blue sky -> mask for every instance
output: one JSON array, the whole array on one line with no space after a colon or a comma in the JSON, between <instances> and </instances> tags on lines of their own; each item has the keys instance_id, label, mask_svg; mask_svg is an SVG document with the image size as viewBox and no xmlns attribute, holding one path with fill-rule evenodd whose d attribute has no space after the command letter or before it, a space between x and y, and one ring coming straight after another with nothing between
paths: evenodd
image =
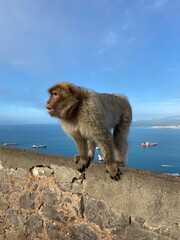
<instances>
[{"instance_id":1,"label":"blue sky","mask_svg":"<svg viewBox=\"0 0 180 240\"><path fill-rule=\"evenodd\" d=\"M79 0L0 0L0 119L0 123L16 122L33 123L52 123L57 121L49 117L45 108L45 104L48 97L47 89L52 85L58 82L66 81L92 89L98 92L119 93L127 96L131 102L134 120L145 119L151 119L169 116L180 115L180 0L174 0Z\"/></svg>"}]
</instances>

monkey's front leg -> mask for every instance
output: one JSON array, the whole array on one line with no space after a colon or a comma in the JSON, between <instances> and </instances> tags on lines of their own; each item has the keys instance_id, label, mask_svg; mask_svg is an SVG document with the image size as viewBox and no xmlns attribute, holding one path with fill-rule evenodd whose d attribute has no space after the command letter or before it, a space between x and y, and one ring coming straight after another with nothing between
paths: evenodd
<instances>
[{"instance_id":1,"label":"monkey's front leg","mask_svg":"<svg viewBox=\"0 0 180 240\"><path fill-rule=\"evenodd\" d=\"M75 138L74 139L74 140L78 149L78 150L80 154L75 155L74 158L75 161L77 165L77 170L81 172L85 171L86 168L89 167L90 163L90 160L88 156L88 149L87 140L81 137Z\"/></svg>"}]
</instances>

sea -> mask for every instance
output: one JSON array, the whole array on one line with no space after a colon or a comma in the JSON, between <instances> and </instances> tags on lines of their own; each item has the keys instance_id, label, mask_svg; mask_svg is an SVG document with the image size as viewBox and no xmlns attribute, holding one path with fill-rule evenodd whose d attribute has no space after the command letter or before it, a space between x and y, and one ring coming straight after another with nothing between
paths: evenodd
<instances>
[{"instance_id":1,"label":"sea","mask_svg":"<svg viewBox=\"0 0 180 240\"><path fill-rule=\"evenodd\" d=\"M180 176L180 129L174 129L139 127L131 127L129 135L129 146L127 167L159 173L171 174L175 176ZM10 147L36 152L41 152L47 154L59 155L61 156L72 157L77 154L77 150L75 145L72 139L66 135L59 124L45 124L13 125L0 125L0 143L1 147L4 143L17 143L18 145ZM142 148L141 143L145 141L157 142L157 146ZM38 148L36 149L32 148L32 145L46 145L48 148ZM94 162L98 162L98 155L101 154L100 150L96 150Z\"/></svg>"}]
</instances>

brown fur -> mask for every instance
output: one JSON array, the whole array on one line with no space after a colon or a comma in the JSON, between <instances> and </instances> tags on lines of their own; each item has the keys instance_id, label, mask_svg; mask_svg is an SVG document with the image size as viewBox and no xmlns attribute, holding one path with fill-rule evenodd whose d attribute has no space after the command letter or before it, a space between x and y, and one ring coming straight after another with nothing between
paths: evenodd
<instances>
[{"instance_id":1,"label":"brown fur","mask_svg":"<svg viewBox=\"0 0 180 240\"><path fill-rule=\"evenodd\" d=\"M127 99L123 96L111 94L104 94L96 93L87 89L79 87L69 83L60 83L50 88L49 92L51 96L46 105L50 116L58 118L65 132L74 139L80 154L75 156L75 160L79 171L84 171L89 165L94 156L95 148L96 144L98 144L106 162L106 168L110 175L115 180L119 180L121 173L118 166L117 161L123 166L125 165L128 146L127 139L132 117L131 107ZM113 128L113 134L109 131Z\"/></svg>"}]
</instances>

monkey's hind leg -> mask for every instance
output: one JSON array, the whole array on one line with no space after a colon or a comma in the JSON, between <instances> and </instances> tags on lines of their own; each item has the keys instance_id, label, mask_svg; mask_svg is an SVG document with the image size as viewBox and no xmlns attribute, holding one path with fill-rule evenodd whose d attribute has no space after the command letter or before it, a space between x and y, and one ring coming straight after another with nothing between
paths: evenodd
<instances>
[{"instance_id":1,"label":"monkey's hind leg","mask_svg":"<svg viewBox=\"0 0 180 240\"><path fill-rule=\"evenodd\" d=\"M88 140L87 144L88 142L88 156L90 161L92 161L94 159L95 151L96 143L94 141L90 140Z\"/></svg>"},{"instance_id":2,"label":"monkey's hind leg","mask_svg":"<svg viewBox=\"0 0 180 240\"><path fill-rule=\"evenodd\" d=\"M113 136L114 152L116 161L118 161L120 165L120 166L124 167L126 164L127 157L128 145L128 135L130 122L129 118L124 118L126 117L122 118L120 123L114 128Z\"/></svg>"},{"instance_id":3,"label":"monkey's hind leg","mask_svg":"<svg viewBox=\"0 0 180 240\"><path fill-rule=\"evenodd\" d=\"M101 137L100 141L98 138L97 141L98 145L100 148L106 163L106 171L109 172L111 178L116 181L120 180L122 174L119 168L119 166L116 161L115 163L114 155L112 139L112 137L110 133L106 133L106 136L103 140Z\"/></svg>"}]
</instances>

